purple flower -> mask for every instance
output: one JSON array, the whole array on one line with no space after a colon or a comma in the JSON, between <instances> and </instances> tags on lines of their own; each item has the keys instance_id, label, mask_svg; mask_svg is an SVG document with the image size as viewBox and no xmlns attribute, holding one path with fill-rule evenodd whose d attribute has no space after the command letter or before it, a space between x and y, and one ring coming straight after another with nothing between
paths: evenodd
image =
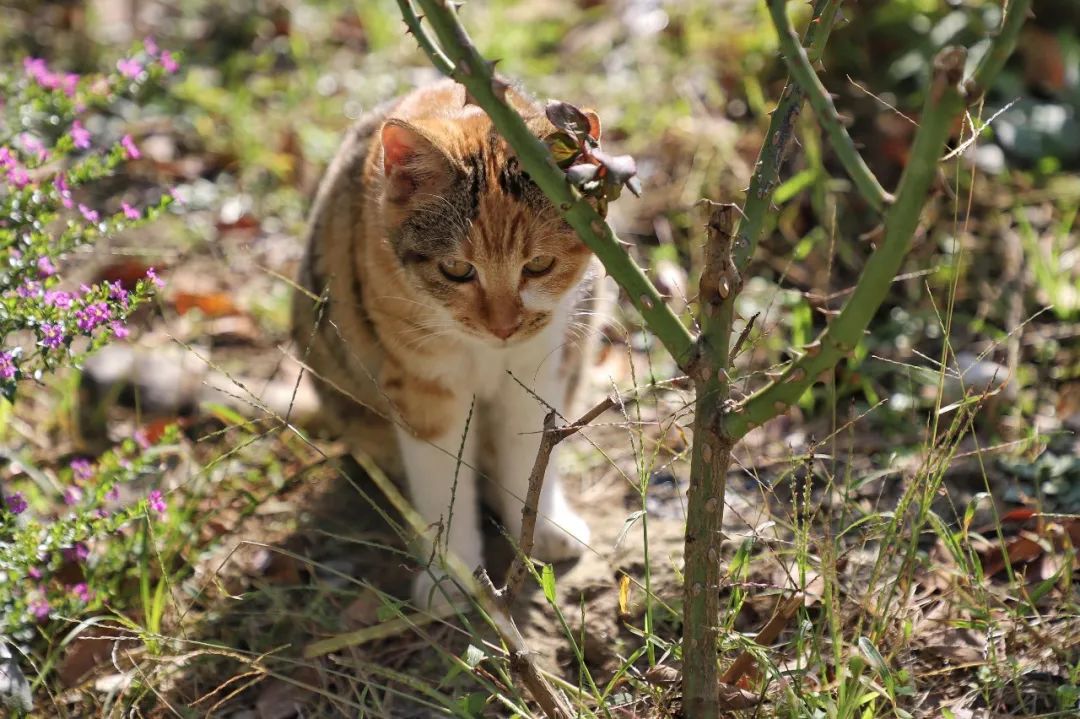
<instances>
[{"instance_id":1,"label":"purple flower","mask_svg":"<svg viewBox=\"0 0 1080 719\"><path fill-rule=\"evenodd\" d=\"M0 146L0 168L9 168L17 166L17 161L14 155L7 146Z\"/></svg>"},{"instance_id":2,"label":"purple flower","mask_svg":"<svg viewBox=\"0 0 1080 719\"><path fill-rule=\"evenodd\" d=\"M79 458L71 461L70 466L76 479L80 481L86 481L92 478L94 474L94 470L92 465L86 458Z\"/></svg>"},{"instance_id":3,"label":"purple flower","mask_svg":"<svg viewBox=\"0 0 1080 719\"><path fill-rule=\"evenodd\" d=\"M109 297L114 300L122 303L126 303L128 299L128 292L123 287L122 283L118 280L104 283L109 287Z\"/></svg>"},{"instance_id":4,"label":"purple flower","mask_svg":"<svg viewBox=\"0 0 1080 719\"><path fill-rule=\"evenodd\" d=\"M18 515L24 512L29 506L20 492L13 492L5 498L5 500L8 510L13 514Z\"/></svg>"},{"instance_id":5,"label":"purple flower","mask_svg":"<svg viewBox=\"0 0 1080 719\"><path fill-rule=\"evenodd\" d=\"M135 144L130 134L125 134L121 140L121 144L128 159L140 159L141 154L138 148Z\"/></svg>"},{"instance_id":6,"label":"purple flower","mask_svg":"<svg viewBox=\"0 0 1080 719\"><path fill-rule=\"evenodd\" d=\"M130 333L129 329L120 321L113 321L110 326L115 339L126 339Z\"/></svg>"},{"instance_id":7,"label":"purple flower","mask_svg":"<svg viewBox=\"0 0 1080 719\"><path fill-rule=\"evenodd\" d=\"M149 267L146 272L146 278L152 282L159 289L164 287L164 281L159 278L156 273L155 269L153 267Z\"/></svg>"},{"instance_id":8,"label":"purple flower","mask_svg":"<svg viewBox=\"0 0 1080 719\"><path fill-rule=\"evenodd\" d=\"M83 493L80 488L73 486L65 489L63 495L64 503L69 506L73 506L79 503L83 497Z\"/></svg>"},{"instance_id":9,"label":"purple flower","mask_svg":"<svg viewBox=\"0 0 1080 719\"><path fill-rule=\"evenodd\" d=\"M16 290L16 294L21 298L25 299L36 296L42 293L42 283L36 280L28 280L21 285Z\"/></svg>"},{"instance_id":10,"label":"purple flower","mask_svg":"<svg viewBox=\"0 0 1080 719\"><path fill-rule=\"evenodd\" d=\"M155 489L150 492L148 498L148 504L151 509L159 514L159 515L164 516L167 510L167 505L160 491Z\"/></svg>"},{"instance_id":11,"label":"purple flower","mask_svg":"<svg viewBox=\"0 0 1080 719\"><path fill-rule=\"evenodd\" d=\"M48 349L56 349L62 345L64 338L63 330L62 326L56 323L43 323L40 328L41 340L40 344Z\"/></svg>"},{"instance_id":12,"label":"purple flower","mask_svg":"<svg viewBox=\"0 0 1080 719\"><path fill-rule=\"evenodd\" d=\"M179 64L168 50L162 51L159 59L163 68L167 73L172 74L176 73L179 68Z\"/></svg>"},{"instance_id":13,"label":"purple flower","mask_svg":"<svg viewBox=\"0 0 1080 719\"><path fill-rule=\"evenodd\" d=\"M141 218L141 215L139 211L127 203L122 201L122 209L123 213L127 219L132 220L137 220Z\"/></svg>"},{"instance_id":14,"label":"purple flower","mask_svg":"<svg viewBox=\"0 0 1080 719\"><path fill-rule=\"evenodd\" d=\"M78 583L72 588L72 592L75 597L84 603L89 603L94 595L85 582Z\"/></svg>"},{"instance_id":15,"label":"purple flower","mask_svg":"<svg viewBox=\"0 0 1080 719\"><path fill-rule=\"evenodd\" d=\"M26 133L22 133L19 138L26 152L37 157L38 161L44 161L48 156L48 152L41 141L32 135Z\"/></svg>"},{"instance_id":16,"label":"purple flower","mask_svg":"<svg viewBox=\"0 0 1080 719\"><path fill-rule=\"evenodd\" d=\"M39 276L44 278L56 274L57 269L53 264L50 258L46 256L43 256L38 259L36 264Z\"/></svg>"},{"instance_id":17,"label":"purple flower","mask_svg":"<svg viewBox=\"0 0 1080 719\"><path fill-rule=\"evenodd\" d=\"M152 57L156 57L160 51L155 39L151 36L147 36L144 40L143 44L145 52Z\"/></svg>"},{"instance_id":18,"label":"purple flower","mask_svg":"<svg viewBox=\"0 0 1080 719\"><path fill-rule=\"evenodd\" d=\"M88 207L84 204L80 203L78 206L79 211L88 222L95 223L99 221L99 216L98 212Z\"/></svg>"},{"instance_id":19,"label":"purple flower","mask_svg":"<svg viewBox=\"0 0 1080 719\"><path fill-rule=\"evenodd\" d=\"M47 89L55 89L61 86L62 78L57 74L50 71L45 61L39 58L24 58L23 64L25 72L39 85Z\"/></svg>"},{"instance_id":20,"label":"purple flower","mask_svg":"<svg viewBox=\"0 0 1080 719\"><path fill-rule=\"evenodd\" d=\"M0 380L5 380L10 381L16 376L16 367L13 356L8 352L0 352Z\"/></svg>"},{"instance_id":21,"label":"purple flower","mask_svg":"<svg viewBox=\"0 0 1080 719\"><path fill-rule=\"evenodd\" d=\"M32 600L28 604L28 609L33 617L39 622L43 622L48 618L50 611L50 605L43 595Z\"/></svg>"},{"instance_id":22,"label":"purple flower","mask_svg":"<svg viewBox=\"0 0 1080 719\"><path fill-rule=\"evenodd\" d=\"M73 302L73 296L69 292L57 290L47 290L44 294L43 300L45 304L57 307L59 309L69 309Z\"/></svg>"},{"instance_id":23,"label":"purple flower","mask_svg":"<svg viewBox=\"0 0 1080 719\"><path fill-rule=\"evenodd\" d=\"M71 191L63 174L57 174L53 181L54 188L59 196L64 207L69 209L73 207L73 203L71 197Z\"/></svg>"},{"instance_id":24,"label":"purple flower","mask_svg":"<svg viewBox=\"0 0 1080 719\"><path fill-rule=\"evenodd\" d=\"M17 167L12 167L8 169L7 176L10 183L15 186L16 189L21 189L31 182L28 174L24 169Z\"/></svg>"},{"instance_id":25,"label":"purple flower","mask_svg":"<svg viewBox=\"0 0 1080 719\"><path fill-rule=\"evenodd\" d=\"M89 556L89 548L84 542L78 542L71 546L63 548L61 551L62 556L66 562L83 563Z\"/></svg>"},{"instance_id":26,"label":"purple flower","mask_svg":"<svg viewBox=\"0 0 1080 719\"><path fill-rule=\"evenodd\" d=\"M73 123L70 133L75 147L81 149L88 149L91 145L91 136L89 131L84 127L80 121L76 119Z\"/></svg>"},{"instance_id":27,"label":"purple flower","mask_svg":"<svg viewBox=\"0 0 1080 719\"><path fill-rule=\"evenodd\" d=\"M73 97L75 96L79 79L79 75L74 73L67 73L62 77L61 85L63 92L69 97Z\"/></svg>"},{"instance_id":28,"label":"purple flower","mask_svg":"<svg viewBox=\"0 0 1080 719\"><path fill-rule=\"evenodd\" d=\"M109 320L110 314L107 304L99 301L91 304L75 312L76 322L77 327L82 331L88 333L92 332L98 326Z\"/></svg>"},{"instance_id":29,"label":"purple flower","mask_svg":"<svg viewBox=\"0 0 1080 719\"><path fill-rule=\"evenodd\" d=\"M126 58L118 61L117 68L123 77L132 78L136 78L143 70L141 63L137 59L131 58Z\"/></svg>"},{"instance_id":30,"label":"purple flower","mask_svg":"<svg viewBox=\"0 0 1080 719\"><path fill-rule=\"evenodd\" d=\"M42 570L37 567L30 567L27 572L29 577L35 580L39 580L42 578L43 574Z\"/></svg>"}]
</instances>

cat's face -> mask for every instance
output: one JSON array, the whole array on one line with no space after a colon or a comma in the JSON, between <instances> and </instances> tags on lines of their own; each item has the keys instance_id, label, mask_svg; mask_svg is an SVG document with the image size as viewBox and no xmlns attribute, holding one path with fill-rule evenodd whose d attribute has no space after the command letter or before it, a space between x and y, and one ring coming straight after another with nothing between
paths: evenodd
<instances>
[{"instance_id":1,"label":"cat's face","mask_svg":"<svg viewBox=\"0 0 1080 719\"><path fill-rule=\"evenodd\" d=\"M486 115L479 113L463 118L428 120L419 125L389 120L382 130L384 182L383 213L389 238L408 281L441 322L433 332L459 333L499 347L531 337L548 325L566 297L579 285L590 258L590 252L534 183L521 170L505 143L492 129ZM539 135L546 120L533 120Z\"/></svg>"}]
</instances>

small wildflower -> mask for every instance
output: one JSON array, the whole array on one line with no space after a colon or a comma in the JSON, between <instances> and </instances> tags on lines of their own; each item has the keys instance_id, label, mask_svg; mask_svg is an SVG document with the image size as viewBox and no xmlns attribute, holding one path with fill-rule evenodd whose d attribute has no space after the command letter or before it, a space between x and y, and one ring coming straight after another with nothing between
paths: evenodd
<instances>
[{"instance_id":1,"label":"small wildflower","mask_svg":"<svg viewBox=\"0 0 1080 719\"><path fill-rule=\"evenodd\" d=\"M66 562L84 563L89 556L89 548L84 542L78 542L71 546L63 548L61 551L62 556Z\"/></svg>"},{"instance_id":2,"label":"small wildflower","mask_svg":"<svg viewBox=\"0 0 1080 719\"><path fill-rule=\"evenodd\" d=\"M28 609L37 622L42 622L49 618L50 611L50 606L47 600L42 595L28 602Z\"/></svg>"},{"instance_id":3,"label":"small wildflower","mask_svg":"<svg viewBox=\"0 0 1080 719\"><path fill-rule=\"evenodd\" d=\"M42 578L43 574L42 570L38 567L30 567L27 572L28 576L32 579L36 580L40 580Z\"/></svg>"},{"instance_id":4,"label":"small wildflower","mask_svg":"<svg viewBox=\"0 0 1080 719\"><path fill-rule=\"evenodd\" d=\"M70 466L73 472L75 478L79 481L86 481L92 478L94 474L94 470L92 465L86 458L79 458L71 461Z\"/></svg>"},{"instance_id":5,"label":"small wildflower","mask_svg":"<svg viewBox=\"0 0 1080 719\"><path fill-rule=\"evenodd\" d=\"M110 326L114 338L119 339L126 339L130 333L129 329L120 321L113 321Z\"/></svg>"},{"instance_id":6,"label":"small wildflower","mask_svg":"<svg viewBox=\"0 0 1080 719\"><path fill-rule=\"evenodd\" d=\"M159 289L164 287L164 281L158 277L154 268L153 267L149 267L146 272L146 278L152 282Z\"/></svg>"},{"instance_id":7,"label":"small wildflower","mask_svg":"<svg viewBox=\"0 0 1080 719\"><path fill-rule=\"evenodd\" d=\"M70 134L72 138L75 147L81 149L88 149L91 145L91 137L90 133L82 124L79 120L75 120L72 125Z\"/></svg>"},{"instance_id":8,"label":"small wildflower","mask_svg":"<svg viewBox=\"0 0 1080 719\"><path fill-rule=\"evenodd\" d=\"M119 499L119 489L115 486L106 492L105 498L110 501L115 501Z\"/></svg>"},{"instance_id":9,"label":"small wildflower","mask_svg":"<svg viewBox=\"0 0 1080 719\"><path fill-rule=\"evenodd\" d=\"M44 292L43 300L45 304L56 307L59 309L69 309L73 302L73 296L69 292L58 290L48 290Z\"/></svg>"},{"instance_id":10,"label":"small wildflower","mask_svg":"<svg viewBox=\"0 0 1080 719\"><path fill-rule=\"evenodd\" d=\"M53 264L50 258L46 256L43 256L38 259L36 264L39 276L43 278L56 274L57 269Z\"/></svg>"},{"instance_id":11,"label":"small wildflower","mask_svg":"<svg viewBox=\"0 0 1080 719\"><path fill-rule=\"evenodd\" d=\"M59 196L64 207L69 209L73 207L73 203L71 197L71 191L63 174L57 174L53 181L54 188Z\"/></svg>"},{"instance_id":12,"label":"small wildflower","mask_svg":"<svg viewBox=\"0 0 1080 719\"><path fill-rule=\"evenodd\" d=\"M102 302L96 302L76 311L76 325L81 331L89 333L109 319L110 315L109 309L106 303Z\"/></svg>"},{"instance_id":13,"label":"small wildflower","mask_svg":"<svg viewBox=\"0 0 1080 719\"><path fill-rule=\"evenodd\" d=\"M156 57L160 51L155 39L151 36L147 36L143 42L144 49L147 54L153 57Z\"/></svg>"},{"instance_id":14,"label":"small wildflower","mask_svg":"<svg viewBox=\"0 0 1080 719\"><path fill-rule=\"evenodd\" d=\"M150 448L152 445L145 430L139 427L133 434L133 438L140 449L144 451Z\"/></svg>"},{"instance_id":15,"label":"small wildflower","mask_svg":"<svg viewBox=\"0 0 1080 719\"><path fill-rule=\"evenodd\" d=\"M21 298L25 299L38 296L42 293L42 283L36 280L28 280L16 289L16 294Z\"/></svg>"},{"instance_id":16,"label":"small wildflower","mask_svg":"<svg viewBox=\"0 0 1080 719\"><path fill-rule=\"evenodd\" d=\"M28 154L34 155L39 162L44 161L48 156L48 152L41 141L32 135L26 133L22 133L19 138L21 143Z\"/></svg>"},{"instance_id":17,"label":"small wildflower","mask_svg":"<svg viewBox=\"0 0 1080 719\"><path fill-rule=\"evenodd\" d=\"M74 73L66 73L61 80L61 88L68 97L73 97L75 96L79 79L79 75Z\"/></svg>"},{"instance_id":18,"label":"small wildflower","mask_svg":"<svg viewBox=\"0 0 1080 719\"><path fill-rule=\"evenodd\" d=\"M109 298L121 303L126 304L128 300L128 292L124 288L122 284L119 280L109 282L105 282L109 289Z\"/></svg>"},{"instance_id":19,"label":"small wildflower","mask_svg":"<svg viewBox=\"0 0 1080 719\"><path fill-rule=\"evenodd\" d=\"M72 594L78 599L84 603L89 603L93 597L93 593L84 581L80 583L75 585L72 589Z\"/></svg>"},{"instance_id":20,"label":"small wildflower","mask_svg":"<svg viewBox=\"0 0 1080 719\"><path fill-rule=\"evenodd\" d=\"M30 178L27 172L23 169L19 167L12 167L8 169L7 176L10 183L17 189L22 189L30 182Z\"/></svg>"},{"instance_id":21,"label":"small wildflower","mask_svg":"<svg viewBox=\"0 0 1080 719\"><path fill-rule=\"evenodd\" d=\"M149 493L148 500L149 507L163 517L167 509L167 505L159 490L153 490Z\"/></svg>"},{"instance_id":22,"label":"small wildflower","mask_svg":"<svg viewBox=\"0 0 1080 719\"><path fill-rule=\"evenodd\" d=\"M77 505L83 499L83 493L80 488L72 486L65 489L63 495L64 503L69 506Z\"/></svg>"},{"instance_id":23,"label":"small wildflower","mask_svg":"<svg viewBox=\"0 0 1080 719\"><path fill-rule=\"evenodd\" d=\"M17 161L14 155L7 146L0 146L0 168L5 168L5 169L13 167L17 165Z\"/></svg>"},{"instance_id":24,"label":"small wildflower","mask_svg":"<svg viewBox=\"0 0 1080 719\"><path fill-rule=\"evenodd\" d=\"M159 59L164 70L170 74L175 74L179 68L179 64L168 50L165 50L161 52Z\"/></svg>"},{"instance_id":25,"label":"small wildflower","mask_svg":"<svg viewBox=\"0 0 1080 719\"><path fill-rule=\"evenodd\" d=\"M0 352L0 380L10 380L14 378L16 373L16 368L13 356L8 352Z\"/></svg>"},{"instance_id":26,"label":"small wildflower","mask_svg":"<svg viewBox=\"0 0 1080 719\"><path fill-rule=\"evenodd\" d=\"M56 323L43 323L40 327L41 340L40 344L47 349L56 349L62 345L64 338L63 330L62 326Z\"/></svg>"},{"instance_id":27,"label":"small wildflower","mask_svg":"<svg viewBox=\"0 0 1080 719\"><path fill-rule=\"evenodd\" d=\"M130 134L125 134L121 140L121 144L128 159L138 159L141 157L141 153L135 144Z\"/></svg>"},{"instance_id":28,"label":"small wildflower","mask_svg":"<svg viewBox=\"0 0 1080 719\"><path fill-rule=\"evenodd\" d=\"M97 211L90 208L84 204L80 203L78 206L79 211L88 222L95 223L99 221L100 217Z\"/></svg>"},{"instance_id":29,"label":"small wildflower","mask_svg":"<svg viewBox=\"0 0 1080 719\"><path fill-rule=\"evenodd\" d=\"M13 492L5 498L5 500L8 510L13 514L18 515L23 513L29 506L20 492Z\"/></svg>"},{"instance_id":30,"label":"small wildflower","mask_svg":"<svg viewBox=\"0 0 1080 719\"><path fill-rule=\"evenodd\" d=\"M139 211L127 203L122 201L122 209L123 213L127 219L132 220L137 220L141 218L141 215Z\"/></svg>"},{"instance_id":31,"label":"small wildflower","mask_svg":"<svg viewBox=\"0 0 1080 719\"><path fill-rule=\"evenodd\" d=\"M124 58L117 62L117 68L121 74L125 77L134 79L139 76L143 69L142 65L137 59L131 58Z\"/></svg>"}]
</instances>

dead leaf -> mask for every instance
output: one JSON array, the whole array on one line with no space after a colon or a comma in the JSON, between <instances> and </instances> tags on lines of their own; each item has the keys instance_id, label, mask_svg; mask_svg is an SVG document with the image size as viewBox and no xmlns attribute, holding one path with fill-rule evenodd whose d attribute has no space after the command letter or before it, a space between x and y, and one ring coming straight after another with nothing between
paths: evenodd
<instances>
[{"instance_id":1,"label":"dead leaf","mask_svg":"<svg viewBox=\"0 0 1080 719\"><path fill-rule=\"evenodd\" d=\"M743 710L755 707L761 703L762 699L759 694L753 693L734 685L722 684L718 688L719 699L719 703L723 709L730 711Z\"/></svg>"},{"instance_id":2,"label":"dead leaf","mask_svg":"<svg viewBox=\"0 0 1080 719\"><path fill-rule=\"evenodd\" d=\"M139 645L139 641L132 632L118 625L107 624L88 627L77 636L65 649L58 671L58 676L62 684L67 687L74 687L96 668L101 667L113 668L112 661L114 653L121 662L124 652L118 649L132 649ZM125 668L122 662L120 668Z\"/></svg>"},{"instance_id":3,"label":"dead leaf","mask_svg":"<svg viewBox=\"0 0 1080 719\"><path fill-rule=\"evenodd\" d=\"M681 680L681 673L673 667L661 664L652 667L645 672L643 677L647 683L659 686L673 686L678 684Z\"/></svg>"},{"instance_id":4,"label":"dead leaf","mask_svg":"<svg viewBox=\"0 0 1080 719\"><path fill-rule=\"evenodd\" d=\"M199 310L205 317L216 318L232 315L242 314L241 310L236 306L229 294L222 292L201 293L185 292L178 292L171 298L178 314L184 315L194 310Z\"/></svg>"}]
</instances>

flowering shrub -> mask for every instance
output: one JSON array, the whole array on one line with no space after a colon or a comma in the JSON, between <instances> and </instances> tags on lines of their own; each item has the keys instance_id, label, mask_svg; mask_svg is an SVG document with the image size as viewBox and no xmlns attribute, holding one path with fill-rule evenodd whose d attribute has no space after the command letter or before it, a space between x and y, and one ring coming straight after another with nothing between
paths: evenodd
<instances>
[{"instance_id":1,"label":"flowering shrub","mask_svg":"<svg viewBox=\"0 0 1080 719\"><path fill-rule=\"evenodd\" d=\"M164 190L149 205L135 197L103 196L96 182L142 154L132 136L109 137L111 109L119 100L140 100L178 69L177 59L148 40L136 52L118 62L113 72L92 77L54 71L43 59L27 58L20 68L0 72L0 402L16 403L21 393L32 392L49 372L78 365L85 354L108 342L127 337L130 313L148 300L161 282L152 270L126 286L118 281L74 286L62 279L65 260L80 248L153 219L176 199ZM167 510L165 498L156 490L144 497L132 496L126 485L157 470L160 460L151 448L131 440L96 459L78 458L66 466L24 473L11 457L11 478L0 484L0 633L28 640L32 628L56 616L74 616L101 603L131 557L104 550L109 543L136 541L121 530L137 517L156 518Z\"/></svg>"}]
</instances>

